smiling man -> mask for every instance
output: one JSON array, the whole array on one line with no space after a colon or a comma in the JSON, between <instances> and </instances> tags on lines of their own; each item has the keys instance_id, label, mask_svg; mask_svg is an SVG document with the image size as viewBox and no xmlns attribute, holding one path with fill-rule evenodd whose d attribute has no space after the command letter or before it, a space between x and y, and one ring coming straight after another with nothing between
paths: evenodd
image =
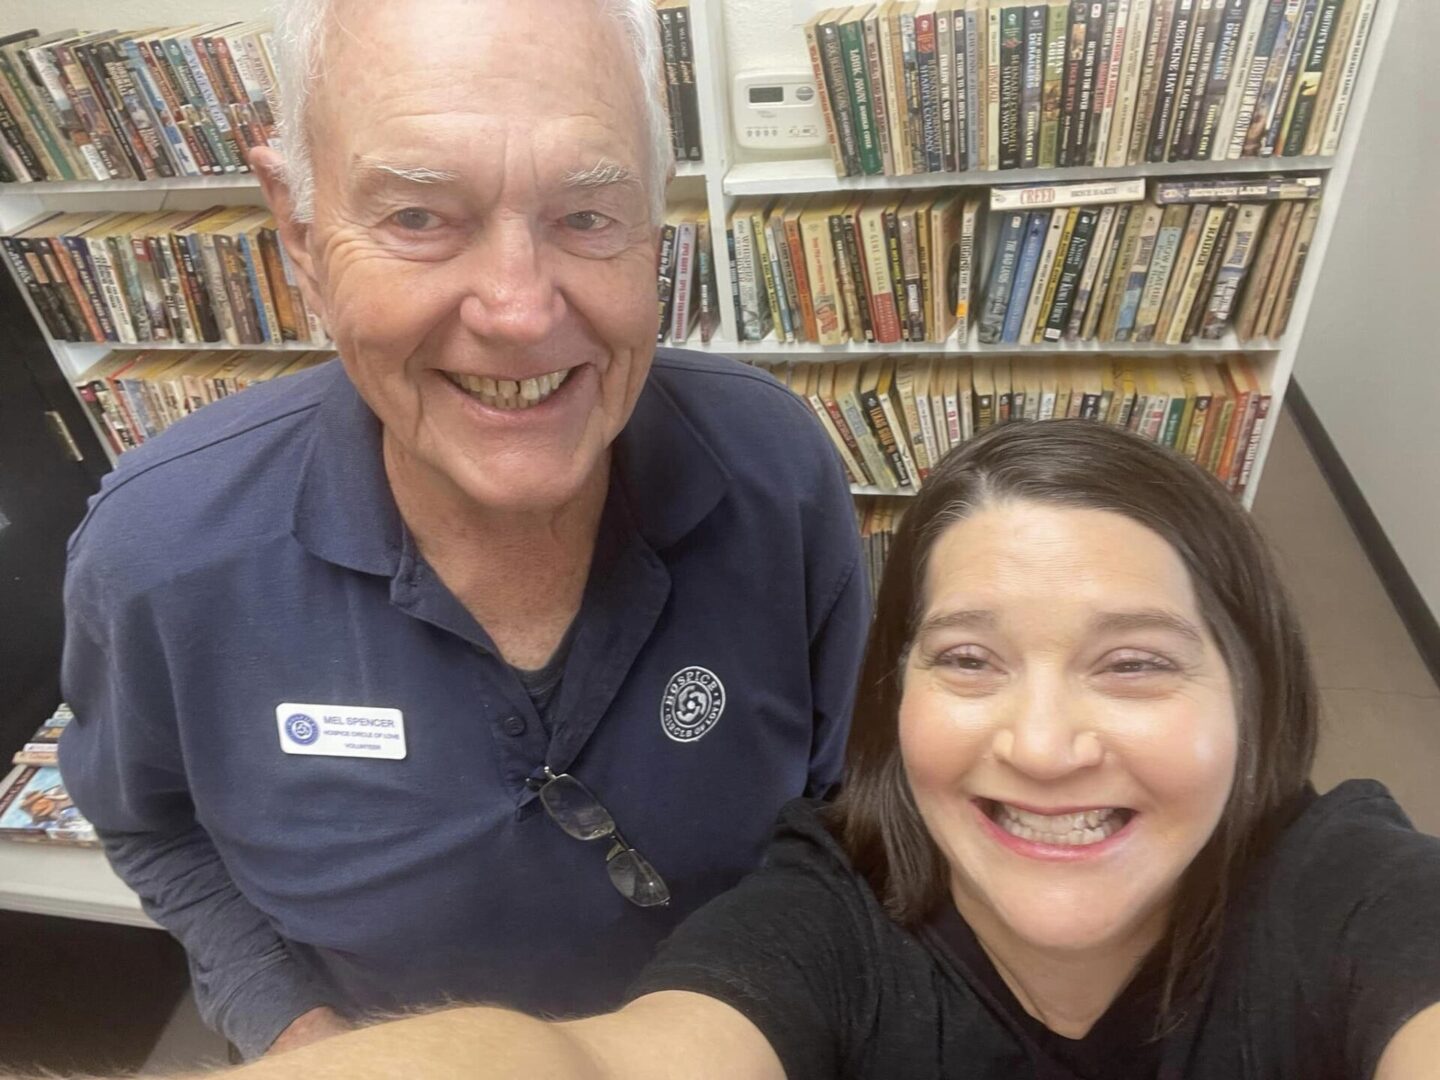
<instances>
[{"instance_id":1,"label":"smiling man","mask_svg":"<svg viewBox=\"0 0 1440 1080\"><path fill-rule=\"evenodd\" d=\"M258 150L253 158L309 304L323 316L341 360L224 401L125 457L71 543L64 685L77 716L61 748L66 781L118 870L188 951L201 1012L248 1056L320 1038L368 1011L468 998L558 1014L609 1008L670 928L756 864L778 807L793 795L824 793L837 778L867 609L853 517L838 461L802 405L765 377L729 360L656 350L655 258L669 154L650 0L329 0L293 0L281 10L286 155Z\"/></svg>"}]
</instances>

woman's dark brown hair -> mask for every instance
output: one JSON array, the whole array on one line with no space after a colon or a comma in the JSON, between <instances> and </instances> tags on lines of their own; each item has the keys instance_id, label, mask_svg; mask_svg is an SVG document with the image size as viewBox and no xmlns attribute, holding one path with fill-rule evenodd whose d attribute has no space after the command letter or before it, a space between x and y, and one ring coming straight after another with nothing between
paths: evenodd
<instances>
[{"instance_id":1,"label":"woman's dark brown hair","mask_svg":"<svg viewBox=\"0 0 1440 1080\"><path fill-rule=\"evenodd\" d=\"M1173 1025L1205 983L1218 945L1227 901L1308 780L1317 733L1317 694L1301 632L1263 541L1248 516L1217 481L1185 458L1136 435L1085 419L1006 424L992 429L943 458L912 502L892 543L860 679L848 748L845 784L832 812L832 826L857 868L898 923L914 928L949 898L949 869L918 814L901 762L897 726L905 659L923 609L926 566L936 541L950 525L989 503L1020 500L1118 513L1157 533L1179 554L1188 570L1203 616L1232 677L1239 725L1237 764L1231 793L1215 832L1182 877L1167 937L1157 947L1163 967L1159 1030Z\"/></svg>"}]
</instances>

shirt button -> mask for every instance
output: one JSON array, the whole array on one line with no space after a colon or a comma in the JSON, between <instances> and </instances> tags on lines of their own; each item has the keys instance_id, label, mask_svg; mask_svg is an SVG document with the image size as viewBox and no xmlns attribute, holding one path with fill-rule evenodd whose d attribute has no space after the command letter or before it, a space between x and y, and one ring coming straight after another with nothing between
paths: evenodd
<instances>
[{"instance_id":1,"label":"shirt button","mask_svg":"<svg viewBox=\"0 0 1440 1080\"><path fill-rule=\"evenodd\" d=\"M522 716L516 715L512 715L504 718L501 725L504 732L508 735L515 737L521 736L526 730L527 725L525 720Z\"/></svg>"}]
</instances>

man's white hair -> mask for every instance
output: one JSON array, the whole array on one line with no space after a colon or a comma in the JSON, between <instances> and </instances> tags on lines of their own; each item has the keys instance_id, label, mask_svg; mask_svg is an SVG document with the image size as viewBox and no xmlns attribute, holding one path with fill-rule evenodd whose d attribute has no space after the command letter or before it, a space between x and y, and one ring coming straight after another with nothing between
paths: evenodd
<instances>
[{"instance_id":1,"label":"man's white hair","mask_svg":"<svg viewBox=\"0 0 1440 1080\"><path fill-rule=\"evenodd\" d=\"M307 120L311 92L324 75L323 48L327 21L337 0L273 0L277 73L281 101L280 134L286 164L284 178L293 200L295 219L304 222L313 220L315 183ZM652 221L658 223L664 215L666 184L673 156L667 116L665 76L654 0L594 0L605 14L619 21L643 87L643 121L649 144L649 168L642 178L647 184Z\"/></svg>"}]
</instances>

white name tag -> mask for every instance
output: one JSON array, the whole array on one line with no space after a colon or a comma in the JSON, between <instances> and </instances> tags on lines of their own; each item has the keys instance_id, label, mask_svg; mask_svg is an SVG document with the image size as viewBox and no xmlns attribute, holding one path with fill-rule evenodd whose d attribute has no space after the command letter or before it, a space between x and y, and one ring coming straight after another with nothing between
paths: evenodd
<instances>
[{"instance_id":1,"label":"white name tag","mask_svg":"<svg viewBox=\"0 0 1440 1080\"><path fill-rule=\"evenodd\" d=\"M288 754L372 758L398 760L407 757L403 715L399 709L343 705L284 703L276 707L276 716L281 749Z\"/></svg>"}]
</instances>

